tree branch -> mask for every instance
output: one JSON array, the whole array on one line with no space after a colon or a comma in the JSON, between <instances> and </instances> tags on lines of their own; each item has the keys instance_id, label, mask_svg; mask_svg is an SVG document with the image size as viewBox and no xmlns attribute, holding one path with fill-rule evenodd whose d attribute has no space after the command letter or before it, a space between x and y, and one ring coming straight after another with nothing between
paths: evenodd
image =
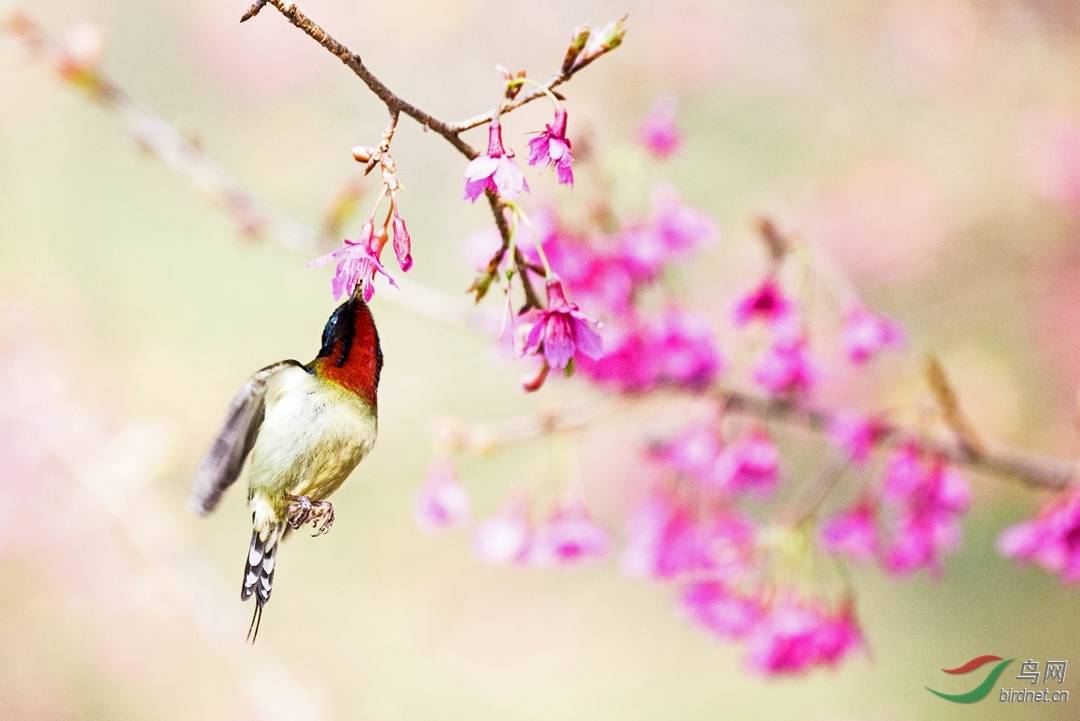
<instances>
[{"instance_id":1,"label":"tree branch","mask_svg":"<svg viewBox=\"0 0 1080 721\"><path fill-rule=\"evenodd\" d=\"M397 95L368 70L361 58L335 39L298 9L295 3L282 0L264 0L255 4L242 18L241 23L251 18L266 4L272 5L292 24L310 36L353 71L386 106L391 113L399 112L411 117L427 129L434 130L470 160L478 156L478 152L459 137L459 133L444 122L421 110Z\"/></svg>"},{"instance_id":2,"label":"tree branch","mask_svg":"<svg viewBox=\"0 0 1080 721\"><path fill-rule=\"evenodd\" d=\"M1010 448L998 448L978 452L957 441L945 441L926 437L910 429L894 424L882 423L875 439L875 446L892 447L908 441L914 441L922 448L943 458L951 464L995 476L1016 480L1032 488L1059 491L1064 490L1080 480L1080 470L1075 463L1052 457L1041 456ZM714 393L714 397L722 403L725 411L775 421L825 434L836 412L798 405L792 402L774 399L737 391L723 390Z\"/></svg>"}]
</instances>

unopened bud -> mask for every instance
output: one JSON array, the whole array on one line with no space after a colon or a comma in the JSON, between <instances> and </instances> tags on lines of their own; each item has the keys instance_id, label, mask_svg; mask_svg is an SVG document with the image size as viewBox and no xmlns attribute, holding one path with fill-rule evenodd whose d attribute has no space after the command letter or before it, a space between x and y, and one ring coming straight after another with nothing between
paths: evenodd
<instances>
[{"instance_id":1,"label":"unopened bud","mask_svg":"<svg viewBox=\"0 0 1080 721\"><path fill-rule=\"evenodd\" d=\"M621 43L626 33L624 22L627 16L608 24L590 36L585 46L574 62L575 69L581 67L603 54L618 47Z\"/></svg>"},{"instance_id":2,"label":"unopened bud","mask_svg":"<svg viewBox=\"0 0 1080 721\"><path fill-rule=\"evenodd\" d=\"M357 146L352 149L353 158L358 162L365 163L369 162L376 152L375 148L368 146Z\"/></svg>"},{"instance_id":3,"label":"unopened bud","mask_svg":"<svg viewBox=\"0 0 1080 721\"><path fill-rule=\"evenodd\" d=\"M565 75L572 69L578 57L585 46L591 34L591 30L588 25L576 27L562 64L561 73Z\"/></svg>"}]
</instances>

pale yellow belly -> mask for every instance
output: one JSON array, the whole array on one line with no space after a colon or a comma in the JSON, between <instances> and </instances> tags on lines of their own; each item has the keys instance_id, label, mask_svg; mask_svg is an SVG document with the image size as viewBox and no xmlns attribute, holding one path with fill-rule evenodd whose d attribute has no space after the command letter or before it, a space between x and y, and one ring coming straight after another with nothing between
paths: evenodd
<instances>
[{"instance_id":1,"label":"pale yellow belly","mask_svg":"<svg viewBox=\"0 0 1080 721\"><path fill-rule=\"evenodd\" d=\"M251 455L249 474L249 498L257 529L261 531L280 525L285 521L287 505L286 495L307 496L314 501L324 500L337 490L373 447L377 433L377 422L375 410L348 391L297 368L277 374L273 388L268 388L265 417Z\"/></svg>"}]
</instances>

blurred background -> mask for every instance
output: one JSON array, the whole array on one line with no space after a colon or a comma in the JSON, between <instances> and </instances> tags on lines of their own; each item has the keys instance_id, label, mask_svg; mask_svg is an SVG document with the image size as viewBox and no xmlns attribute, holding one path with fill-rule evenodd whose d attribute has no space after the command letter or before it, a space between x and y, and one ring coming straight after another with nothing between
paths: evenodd
<instances>
[{"instance_id":1,"label":"blurred background","mask_svg":"<svg viewBox=\"0 0 1080 721\"><path fill-rule=\"evenodd\" d=\"M256 647L242 645L249 609L236 598L249 531L243 490L234 488L216 514L201 522L183 511L184 496L232 395L252 371L282 358L312 358L332 303L328 269L304 269L311 256L243 238L231 218L202 199L189 181L137 148L118 120L4 38L0 52L0 717L20 720L125 719L946 719L958 709L922 689L968 690L939 672L977 655L1080 661L1077 594L1038 569L1018 571L993 551L999 529L1033 513L1042 498L1006 481L977 478L965 547L948 561L946 578L891 581L872 568L853 571L870 651L837 669L780 681L746 675L737 648L718 644L678 616L667 588L624 579L613 561L566 572L484 567L472 560L466 535L428 538L411 521L411 498L430 460L428 422L444 413L475 422L533 411L581 393L574 383L552 384L535 398L519 392L520 366L504 361L485 337L425 319L377 296L374 305L385 353L378 448L334 499L339 517L331 535L289 542ZM685 148L665 166L641 166L718 220L725 235L683 277L687 299L716 318L762 271L752 218L765 211L828 248L873 306L904 321L916 353L853 383L833 382L828 397L851 405L912 407L923 392L918 352L939 353L979 430L1002 441L1065 457L1075 454L1080 339L1080 5L1062 0L731 1L463 2L304 0L301 9L359 54L390 87L438 117L454 121L491 108L500 90L496 62L541 79L557 69L573 26L629 15L626 43L566 87L572 126L608 148L626 140L661 92L676 96ZM193 140L267 206L315 228L358 169L349 148L378 143L386 112L348 70L271 9L241 27L246 1L35 0L25 6L51 35L88 20L104 34L103 71ZM462 240L491 222L487 206L460 201L463 159L443 141L403 119L393 146L417 262L410 276L460 298L473 277ZM583 474L590 505L617 535L627 503L616 490L641 470L621 450L641 417L588 432ZM460 468L479 514L493 511L529 467L533 449L523 448ZM975 708L981 718L1075 718L1080 693L1070 703L1029 708L987 700ZM506 119L509 142L524 154L524 132L540 128L550 112L538 104ZM535 200L556 194L552 179L529 172ZM1063 688L1080 692L1074 668Z\"/></svg>"}]
</instances>

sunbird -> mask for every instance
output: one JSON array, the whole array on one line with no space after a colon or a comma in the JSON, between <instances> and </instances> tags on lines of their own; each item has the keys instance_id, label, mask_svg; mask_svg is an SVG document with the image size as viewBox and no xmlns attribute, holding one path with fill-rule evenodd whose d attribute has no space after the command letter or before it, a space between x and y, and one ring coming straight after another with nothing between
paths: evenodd
<instances>
[{"instance_id":1,"label":"sunbird","mask_svg":"<svg viewBox=\"0 0 1080 721\"><path fill-rule=\"evenodd\" d=\"M317 537L330 530L334 519L333 505L327 501L372 449L377 438L377 390L384 360L375 323L368 305L356 294L337 308L326 322L319 354L307 365L288 359L263 368L251 376L232 401L218 437L201 464L187 504L190 510L202 518L214 510L226 489L238 478L249 452L248 498L253 520L253 529L242 582L241 601L254 597L256 605L247 638L254 643L261 621L263 608L271 596L278 544L289 531L311 522Z\"/></svg>"}]
</instances>

